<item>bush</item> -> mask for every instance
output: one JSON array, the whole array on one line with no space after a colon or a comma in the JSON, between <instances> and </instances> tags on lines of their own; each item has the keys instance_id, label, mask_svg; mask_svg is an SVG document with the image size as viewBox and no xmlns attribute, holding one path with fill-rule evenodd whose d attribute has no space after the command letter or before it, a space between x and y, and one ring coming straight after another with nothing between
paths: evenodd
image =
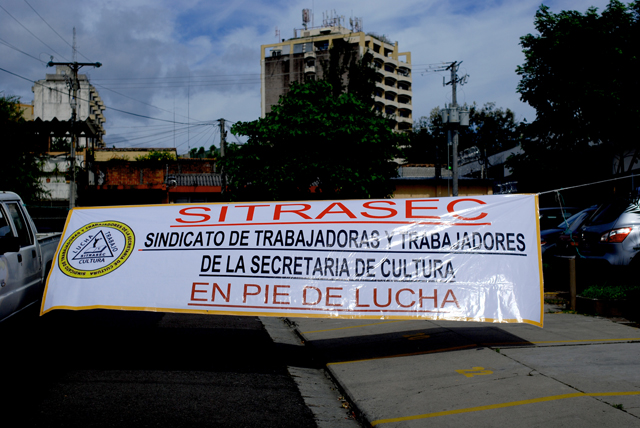
<instances>
[{"instance_id":1,"label":"bush","mask_svg":"<svg viewBox=\"0 0 640 428\"><path fill-rule=\"evenodd\" d=\"M175 156L172 152L168 151L151 151L150 153L136 157L136 161L172 161L177 160Z\"/></svg>"},{"instance_id":2,"label":"bush","mask_svg":"<svg viewBox=\"0 0 640 428\"><path fill-rule=\"evenodd\" d=\"M580 295L583 297L588 298L604 300L613 300L626 299L638 296L640 292L640 286L623 286L621 285L617 286L593 285L584 290Z\"/></svg>"}]
</instances>

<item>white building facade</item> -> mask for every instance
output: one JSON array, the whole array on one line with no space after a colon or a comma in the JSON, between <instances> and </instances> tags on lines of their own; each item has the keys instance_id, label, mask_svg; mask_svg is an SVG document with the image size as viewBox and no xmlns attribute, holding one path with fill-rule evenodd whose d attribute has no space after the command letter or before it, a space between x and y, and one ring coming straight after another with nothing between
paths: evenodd
<instances>
[{"instance_id":1,"label":"white building facade","mask_svg":"<svg viewBox=\"0 0 640 428\"><path fill-rule=\"evenodd\" d=\"M56 129L49 138L48 156L43 161L42 169L47 175L41 178L42 185L48 193L47 199L52 202L65 203L69 201L71 183L68 172L71 164L70 149L71 133L66 130L66 125L61 127L59 122L68 122L72 120L73 80L73 73L70 67L57 65L55 74L47 74L45 79L37 81L32 90L34 94L33 109L33 119L51 123L42 127L48 129ZM87 76L79 73L76 101L76 122L85 122L76 126L78 130L75 161L76 171L88 170L86 163L88 149L104 146L103 137L105 133L104 125L106 120L103 114L105 107L96 89L90 84ZM74 193L77 198L77 184L73 183ZM82 131L90 128L93 132L89 135ZM68 146L64 148L64 144L59 144L60 140Z\"/></svg>"},{"instance_id":2,"label":"white building facade","mask_svg":"<svg viewBox=\"0 0 640 428\"><path fill-rule=\"evenodd\" d=\"M50 121L56 119L60 121L69 121L72 117L72 109L71 105L73 96L72 86L73 76L72 70L68 67L57 65L55 74L47 74L45 79L37 81L32 90L34 94L33 109L34 119L40 119L44 121ZM90 120L98 135L94 143L98 146L104 146L102 138L105 134L104 124L106 120L103 114L105 107L96 89L90 84L86 75L78 74L78 83L76 117L76 121L83 121ZM84 136L78 136L78 148L86 147L91 145Z\"/></svg>"}]
</instances>

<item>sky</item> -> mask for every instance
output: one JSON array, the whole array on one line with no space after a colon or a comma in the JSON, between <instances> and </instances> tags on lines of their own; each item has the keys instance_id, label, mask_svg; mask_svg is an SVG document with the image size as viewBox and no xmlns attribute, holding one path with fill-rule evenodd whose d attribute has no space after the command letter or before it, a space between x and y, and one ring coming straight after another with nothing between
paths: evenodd
<instances>
[{"instance_id":1,"label":"sky","mask_svg":"<svg viewBox=\"0 0 640 428\"><path fill-rule=\"evenodd\" d=\"M461 61L459 75L469 74L466 84L458 87L458 103L495 103L497 107L512 110L519 121L535 120L535 110L520 101L516 88L519 81L515 68L525 62L519 38L535 31L534 18L541 0L398 0L394 2L375 0L340 1L326 0L288 1L237 0L228 2L204 0L93 0L52 2L48 0L0 0L0 95L19 96L23 103L32 103L32 83L55 71L45 65L52 59L57 62L73 61L73 27L76 31L77 62L101 62L103 67L81 69L98 91L106 106L105 140L108 147L176 147L181 154L198 147L219 146L218 119L224 118L227 123L257 120L260 116L260 45L276 43L280 39L293 37L294 29L302 29L302 9L313 10L314 25L321 26L324 14L344 15L347 27L350 17L362 18L364 31L379 34L399 43L400 52L411 52L414 121L451 101L451 86L443 87L443 75L449 82L449 73L432 71L445 63ZM602 12L609 0L548 0L543 3L556 13L562 10L576 10L583 13L592 5ZM229 141L243 141L229 134Z\"/></svg>"}]
</instances>

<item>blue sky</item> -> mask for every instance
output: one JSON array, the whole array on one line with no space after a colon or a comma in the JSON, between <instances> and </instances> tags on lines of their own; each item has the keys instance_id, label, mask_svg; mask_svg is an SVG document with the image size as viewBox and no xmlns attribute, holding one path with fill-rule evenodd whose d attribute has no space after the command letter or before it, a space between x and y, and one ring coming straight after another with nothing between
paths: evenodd
<instances>
[{"instance_id":1,"label":"blue sky","mask_svg":"<svg viewBox=\"0 0 640 428\"><path fill-rule=\"evenodd\" d=\"M302 28L302 8L313 8L315 25L320 25L324 12L335 11L338 15L362 17L365 31L382 34L399 43L400 50L412 52L414 121L450 101L452 88L442 86L443 73L428 72L429 65L462 60L461 73L470 75L468 83L458 89L458 102L479 103L495 102L497 106L514 110L518 119L532 121L536 111L520 101L516 89L519 80L514 69L525 61L519 43L520 36L535 32L533 25L534 15L541 3L537 0L504 1L494 0L458 1L429 0L367 1L267 1L247 0L228 2L197 0L91 0L54 2L43 0L0 0L0 67L23 78L0 71L0 93L20 96L23 102L30 103L33 99L30 81L42 79L53 70L44 66L52 55L55 61L72 60L72 28L77 28L78 61L103 62L100 69L84 69L109 109L105 112L108 145L119 147L178 147L180 154L191 148L219 143L219 134L210 123L220 118L233 122L255 120L260 116L260 45L276 43L276 26L282 39L293 37L293 28ZM572 10L583 12L591 5L603 10L609 0L554 0L545 2L553 12ZM145 119L136 114L163 120Z\"/></svg>"}]
</instances>

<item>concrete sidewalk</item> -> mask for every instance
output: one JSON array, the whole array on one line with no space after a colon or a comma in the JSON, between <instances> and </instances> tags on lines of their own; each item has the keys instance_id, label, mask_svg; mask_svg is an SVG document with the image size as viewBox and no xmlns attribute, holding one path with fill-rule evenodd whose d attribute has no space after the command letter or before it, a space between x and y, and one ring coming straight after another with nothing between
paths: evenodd
<instances>
[{"instance_id":1,"label":"concrete sidewalk","mask_svg":"<svg viewBox=\"0 0 640 428\"><path fill-rule=\"evenodd\" d=\"M562 313L545 314L544 328L521 324L502 324L438 321L350 320L300 318L290 319L305 342L326 364L328 370L367 425L391 427L451 426L461 424L477 427L511 426L524 427L547 425L571 427L640 426L640 330L602 318Z\"/></svg>"}]
</instances>

